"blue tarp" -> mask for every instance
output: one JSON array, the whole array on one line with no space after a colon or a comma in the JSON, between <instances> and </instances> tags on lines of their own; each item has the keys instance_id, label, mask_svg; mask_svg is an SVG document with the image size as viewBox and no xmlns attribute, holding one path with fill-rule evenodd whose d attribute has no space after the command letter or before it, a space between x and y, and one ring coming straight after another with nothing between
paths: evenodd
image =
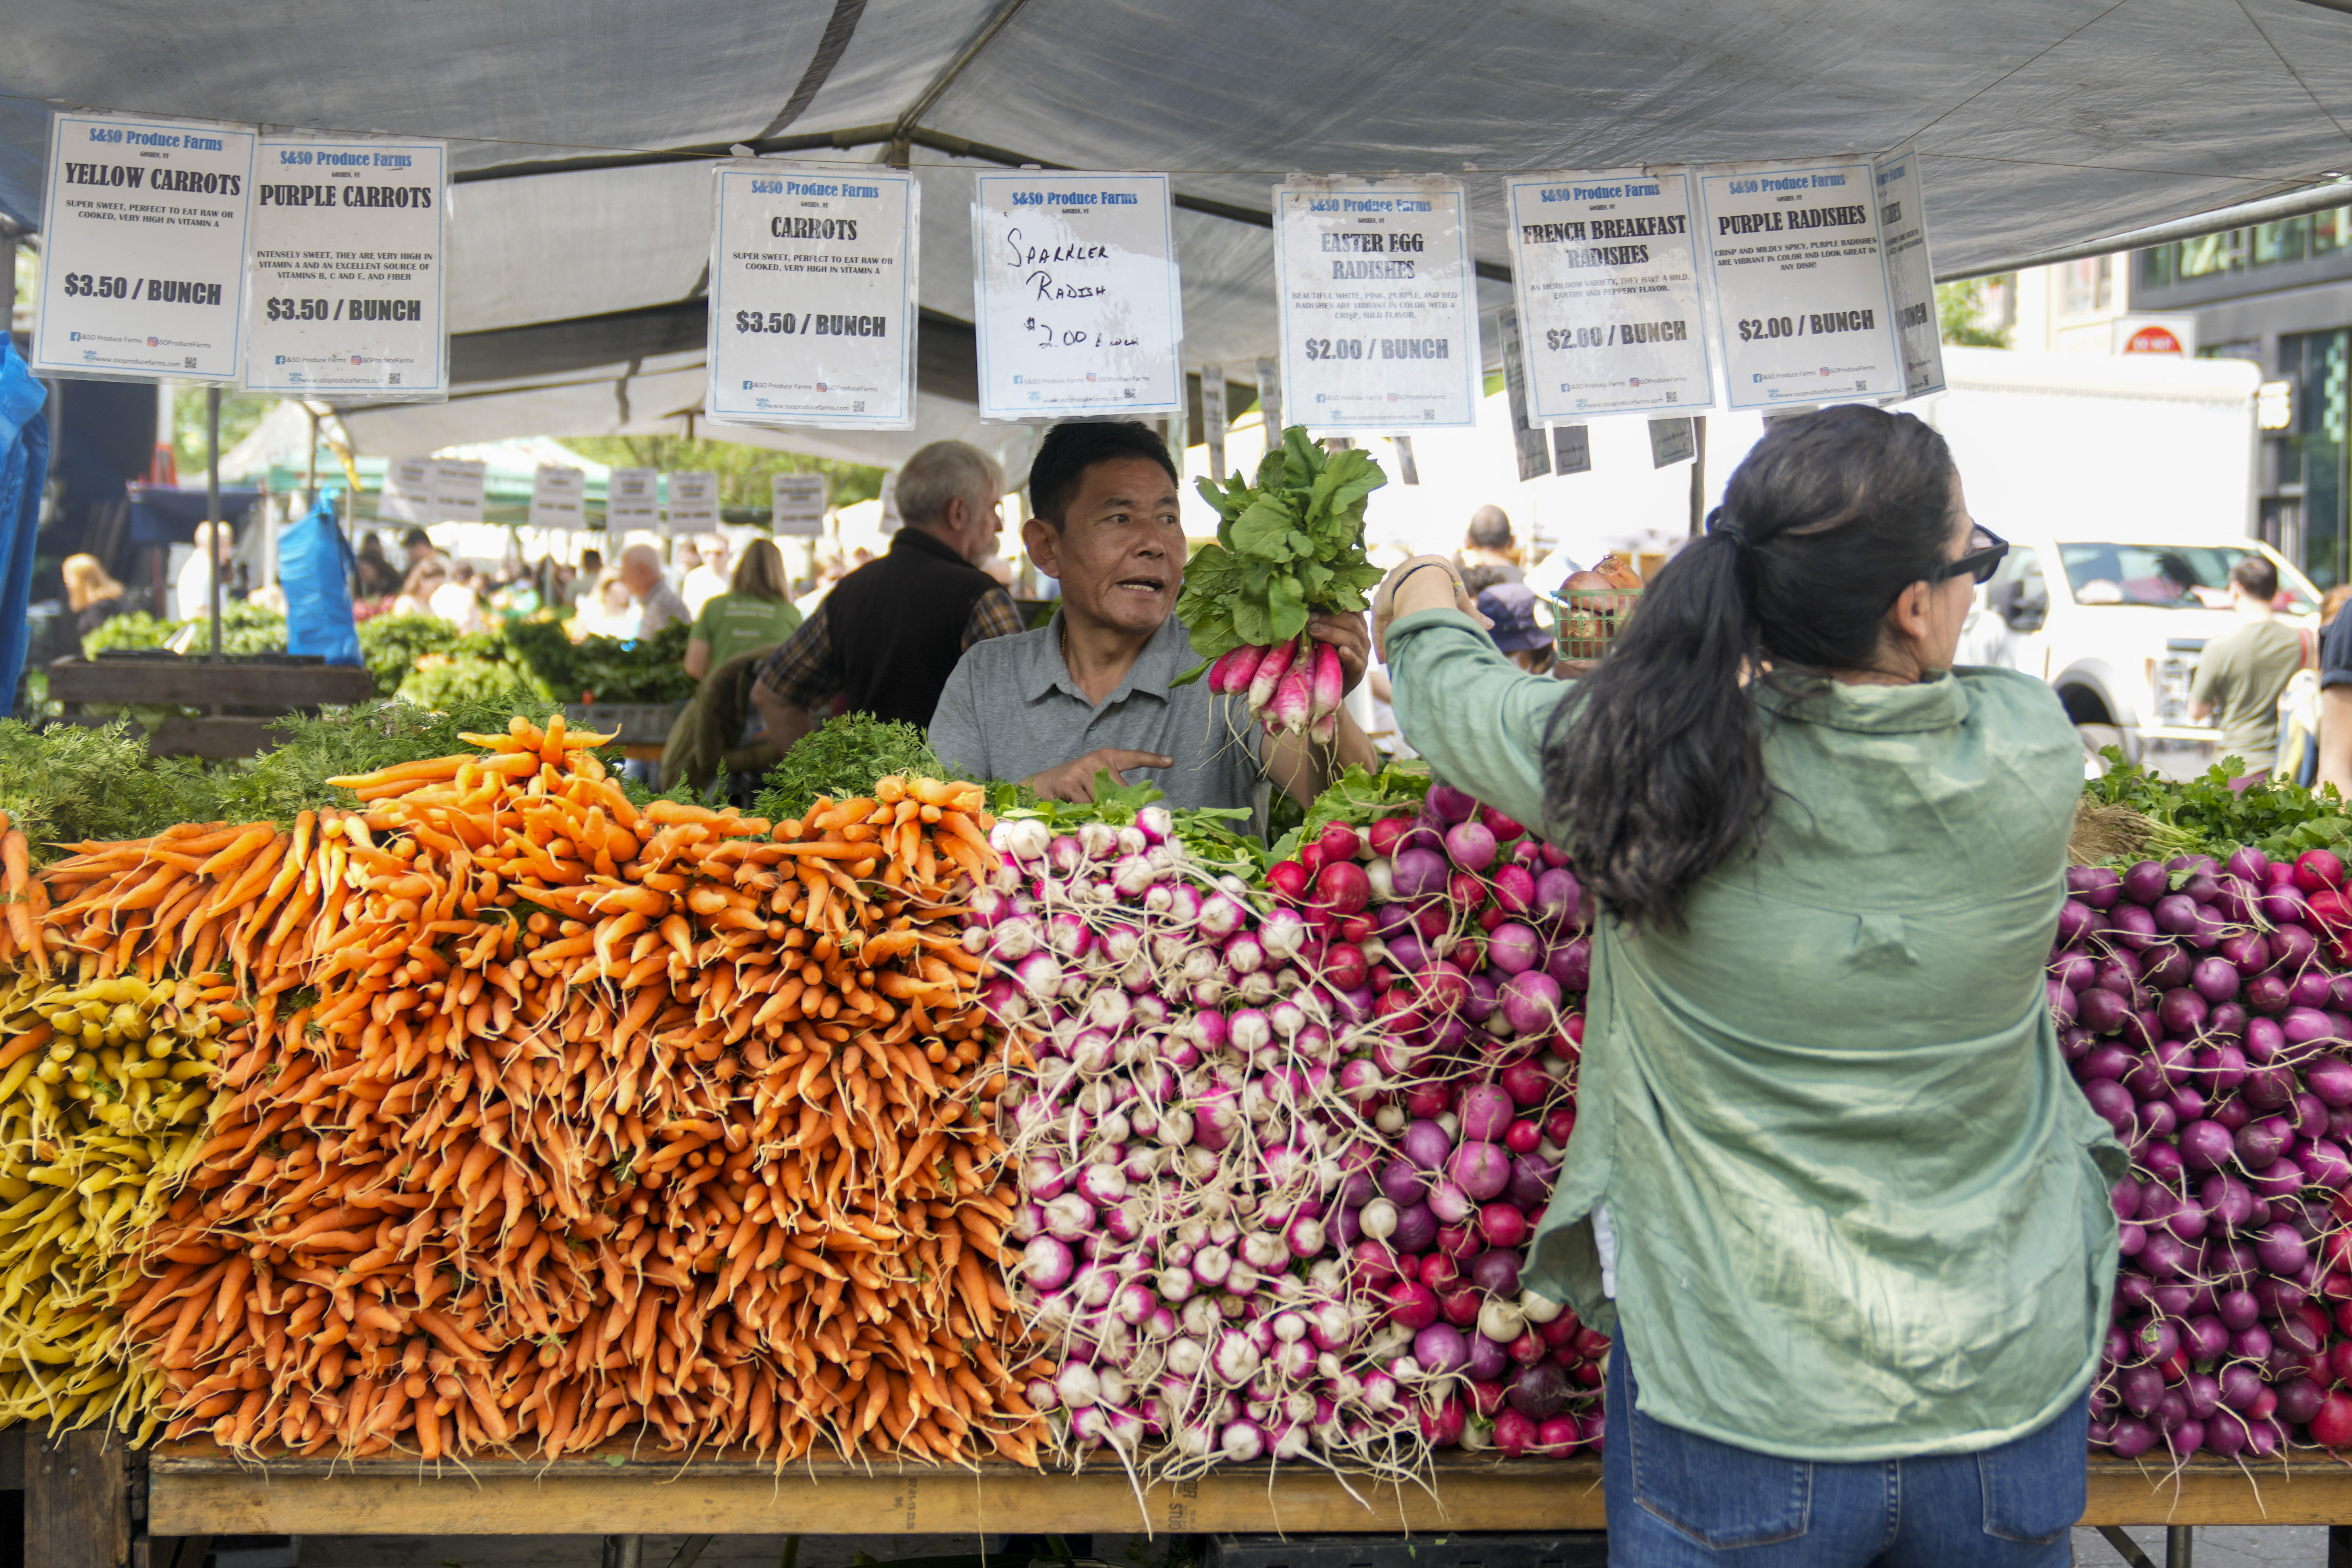
<instances>
[{"instance_id":1,"label":"blue tarp","mask_svg":"<svg viewBox=\"0 0 2352 1568\"><path fill-rule=\"evenodd\" d=\"M132 545L193 542L195 526L205 520L207 495L203 485L176 487L135 484L131 486L130 542ZM218 496L222 519L235 524L261 499L259 490L223 489Z\"/></svg>"},{"instance_id":2,"label":"blue tarp","mask_svg":"<svg viewBox=\"0 0 2352 1568\"><path fill-rule=\"evenodd\" d=\"M0 337L0 680L11 707L28 647L28 602L40 502L47 470L49 435L45 410L47 392L4 335Z\"/></svg>"}]
</instances>

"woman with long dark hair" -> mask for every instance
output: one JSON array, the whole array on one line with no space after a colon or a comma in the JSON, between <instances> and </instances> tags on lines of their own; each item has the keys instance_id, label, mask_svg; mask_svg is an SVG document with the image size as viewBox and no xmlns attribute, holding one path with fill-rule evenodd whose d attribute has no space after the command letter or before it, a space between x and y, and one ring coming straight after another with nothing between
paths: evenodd
<instances>
[{"instance_id":1,"label":"woman with long dark hair","mask_svg":"<svg viewBox=\"0 0 2352 1568\"><path fill-rule=\"evenodd\" d=\"M2117 1259L2109 1189L2124 1154L2067 1078L2043 992L2082 752L2054 694L2017 672L1949 668L1972 594L2006 547L1973 522L1943 439L1914 417L1847 405L1775 423L1734 474L1709 530L1659 572L1608 657L1572 689L1519 672L1493 648L1439 556L1401 565L1375 601L1402 732L1440 775L1568 847L1595 915L1579 1121L1526 1278L1612 1334L1604 1467L1613 1563L1894 1568L2061 1564L2084 1503L2087 1411Z\"/></svg>"}]
</instances>

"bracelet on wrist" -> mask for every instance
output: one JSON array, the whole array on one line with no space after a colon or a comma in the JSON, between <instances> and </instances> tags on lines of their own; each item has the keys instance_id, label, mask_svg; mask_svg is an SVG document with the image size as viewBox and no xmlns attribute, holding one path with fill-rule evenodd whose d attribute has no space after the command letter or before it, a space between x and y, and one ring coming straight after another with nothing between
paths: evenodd
<instances>
[{"instance_id":1,"label":"bracelet on wrist","mask_svg":"<svg viewBox=\"0 0 2352 1568\"><path fill-rule=\"evenodd\" d=\"M1392 610L1396 595L1415 573L1426 569L1438 569L1445 572L1452 583L1455 595L1459 595L1462 590L1460 581L1454 576L1449 564L1440 561L1424 561L1407 569L1399 578L1391 596L1391 604Z\"/></svg>"}]
</instances>

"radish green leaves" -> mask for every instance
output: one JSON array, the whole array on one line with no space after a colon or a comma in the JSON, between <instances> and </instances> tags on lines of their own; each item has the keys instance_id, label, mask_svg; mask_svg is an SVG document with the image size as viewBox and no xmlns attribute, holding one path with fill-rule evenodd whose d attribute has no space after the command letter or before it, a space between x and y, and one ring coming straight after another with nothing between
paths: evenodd
<instances>
[{"instance_id":1,"label":"radish green leaves","mask_svg":"<svg viewBox=\"0 0 2352 1568\"><path fill-rule=\"evenodd\" d=\"M1188 564L1177 609L1196 650L1213 661L1235 647L1271 645L1298 637L1312 614L1326 611L1361 612L1383 574L1367 562L1363 544L1365 500L1387 478L1367 453L1354 447L1329 455L1299 426L1292 426L1261 463L1254 488L1236 475L1223 488L1204 478L1198 488L1222 515L1217 542L1196 552ZM1206 664L1179 679L1178 685L1198 677Z\"/></svg>"}]
</instances>

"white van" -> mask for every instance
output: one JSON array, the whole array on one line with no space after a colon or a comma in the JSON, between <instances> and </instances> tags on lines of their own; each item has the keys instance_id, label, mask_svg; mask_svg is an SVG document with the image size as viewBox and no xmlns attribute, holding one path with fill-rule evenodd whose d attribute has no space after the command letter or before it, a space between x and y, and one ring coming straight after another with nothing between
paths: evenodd
<instances>
[{"instance_id":1,"label":"white van","mask_svg":"<svg viewBox=\"0 0 2352 1568\"><path fill-rule=\"evenodd\" d=\"M2192 777L2217 761L2217 729L2189 721L2189 690L2198 656L2207 642L2241 624L2228 603L2229 573L2247 554L2259 552L2277 567L2283 621L2299 631L2316 631L2320 596L2305 576L2267 546L2252 539L2225 535L2188 542L2136 540L2122 518L2110 518L2077 535L2032 534L2011 541L2011 550L1980 595L1982 613L1972 626L1964 657L2010 667L2041 678L2055 688L2090 752L2116 744L2126 757L2171 778Z\"/></svg>"}]
</instances>

